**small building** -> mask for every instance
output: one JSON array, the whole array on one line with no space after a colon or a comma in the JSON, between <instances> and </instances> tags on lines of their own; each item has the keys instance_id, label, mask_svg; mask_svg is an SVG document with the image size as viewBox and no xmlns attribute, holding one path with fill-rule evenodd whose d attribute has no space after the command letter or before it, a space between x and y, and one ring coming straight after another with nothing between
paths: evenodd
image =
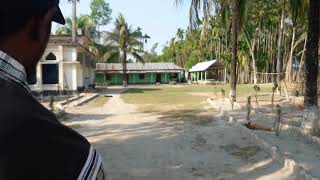
<instances>
[{"instance_id":1,"label":"small building","mask_svg":"<svg viewBox=\"0 0 320 180\"><path fill-rule=\"evenodd\" d=\"M157 84L155 83L167 84L173 81L178 82L182 82L184 78L183 77L184 69L172 63L128 63L127 66L128 80L128 84ZM96 81L97 85L111 84L112 85L121 85L123 82L123 68L122 64L118 63L98 63L96 67Z\"/></svg>"},{"instance_id":2,"label":"small building","mask_svg":"<svg viewBox=\"0 0 320 180\"><path fill-rule=\"evenodd\" d=\"M76 43L73 43L71 36L51 36L47 47L45 51L43 56L37 66L36 72L28 77L29 86L33 92L68 92L83 91L84 89L95 85L95 55L89 50L89 46L92 42L88 37L84 36L78 36Z\"/></svg>"},{"instance_id":3,"label":"small building","mask_svg":"<svg viewBox=\"0 0 320 180\"><path fill-rule=\"evenodd\" d=\"M227 70L223 62L216 60L212 60L210 61L202 62L197 64L190 69L189 72L189 80L194 83L203 84L209 84L222 83L220 82L226 83L227 81Z\"/></svg>"}]
</instances>

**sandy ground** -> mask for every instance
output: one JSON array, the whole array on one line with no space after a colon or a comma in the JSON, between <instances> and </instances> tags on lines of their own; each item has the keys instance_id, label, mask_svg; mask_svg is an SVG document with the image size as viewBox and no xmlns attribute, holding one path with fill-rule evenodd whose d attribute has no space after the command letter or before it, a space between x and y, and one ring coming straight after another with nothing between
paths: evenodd
<instances>
[{"instance_id":1,"label":"sandy ground","mask_svg":"<svg viewBox=\"0 0 320 180\"><path fill-rule=\"evenodd\" d=\"M254 144L243 134L236 129L225 124L223 118L213 117L215 120L205 126L198 125L193 123L165 121L161 120L159 116L152 114L139 113L135 106L124 103L120 97L121 90L115 90L107 92L113 96L107 103L100 107L95 107L89 104L79 107L67 109L68 115L62 120L65 124L73 128L86 137L91 141L103 157L105 170L107 174L107 179L116 180L133 180L137 179L168 180L201 180L224 179L300 179L292 175L292 171L282 167Z\"/></svg>"},{"instance_id":2,"label":"sandy ground","mask_svg":"<svg viewBox=\"0 0 320 180\"><path fill-rule=\"evenodd\" d=\"M274 132L256 131L262 139L263 139L269 144L278 148L283 153L290 158L293 159L313 176L316 177L320 177L320 154L318 146L307 141L303 137L295 135L288 135L284 133L280 133L280 136L276 136ZM278 104L281 106L281 121L283 125L287 125L295 127L300 127L301 125L303 111L302 110L303 98L297 98L295 103L283 100L275 102L275 105ZM254 101L253 103L252 112L250 121L255 124L255 123L260 125L264 127L273 128L276 117L276 108L272 109L270 101L260 101L260 110L256 105ZM220 106L224 106L228 111L228 113L234 117L243 124L246 123L247 111L245 103L240 104L241 108L235 109L233 112L228 105L222 104L217 99L214 103Z\"/></svg>"}]
</instances>

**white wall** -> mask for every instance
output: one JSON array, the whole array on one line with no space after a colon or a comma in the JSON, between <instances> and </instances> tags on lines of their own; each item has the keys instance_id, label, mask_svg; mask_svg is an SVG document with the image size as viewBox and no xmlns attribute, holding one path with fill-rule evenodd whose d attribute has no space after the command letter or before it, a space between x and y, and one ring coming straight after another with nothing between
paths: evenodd
<instances>
[{"instance_id":1,"label":"white wall","mask_svg":"<svg viewBox=\"0 0 320 180\"><path fill-rule=\"evenodd\" d=\"M84 82L83 71L83 67L82 69L80 64L78 64L77 67L77 87L84 87L85 86Z\"/></svg>"},{"instance_id":2,"label":"white wall","mask_svg":"<svg viewBox=\"0 0 320 180\"><path fill-rule=\"evenodd\" d=\"M76 77L77 73L76 66L75 64L64 64L64 90L73 90L73 91L77 90L77 75Z\"/></svg>"},{"instance_id":3,"label":"white wall","mask_svg":"<svg viewBox=\"0 0 320 180\"><path fill-rule=\"evenodd\" d=\"M77 59L77 49L75 48L68 47L64 47L63 50L63 61L65 62L69 62L76 61Z\"/></svg>"},{"instance_id":4,"label":"white wall","mask_svg":"<svg viewBox=\"0 0 320 180\"><path fill-rule=\"evenodd\" d=\"M62 46L58 46L52 47L54 46L49 46L45 51L42 58L41 57L41 61L45 61L46 56L51 52L57 57L57 60L62 60L63 58L63 53L62 48L63 50Z\"/></svg>"},{"instance_id":5,"label":"white wall","mask_svg":"<svg viewBox=\"0 0 320 180\"><path fill-rule=\"evenodd\" d=\"M95 84L95 68L85 65L85 58L87 52L78 51L76 47L51 46L48 46L40 62L37 66L37 85L32 86L32 89L41 91L52 90L58 90L58 85L50 85L46 86L42 85L42 64L59 64L59 85L62 90L76 91L80 87L87 87L92 84ZM46 61L45 58L51 52L57 57L57 61ZM79 62L84 63L80 64Z\"/></svg>"},{"instance_id":6,"label":"white wall","mask_svg":"<svg viewBox=\"0 0 320 180\"><path fill-rule=\"evenodd\" d=\"M91 85L95 84L96 77L95 68L90 67L90 84L93 84Z\"/></svg>"}]
</instances>

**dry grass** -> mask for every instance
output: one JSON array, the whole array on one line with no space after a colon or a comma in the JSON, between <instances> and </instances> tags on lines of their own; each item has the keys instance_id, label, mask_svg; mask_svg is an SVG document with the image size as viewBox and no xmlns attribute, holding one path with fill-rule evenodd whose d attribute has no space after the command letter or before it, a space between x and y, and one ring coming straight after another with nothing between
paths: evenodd
<instances>
[{"instance_id":1,"label":"dry grass","mask_svg":"<svg viewBox=\"0 0 320 180\"><path fill-rule=\"evenodd\" d=\"M162 120L196 121L195 122L201 124L206 124L212 121L214 115L216 111L210 108L206 102L207 98L212 97L221 97L221 89L225 89L227 98L229 90L229 85L192 85L190 86L174 86L170 87L168 86L164 87L160 86L155 88L133 88L129 89L126 93L121 96L125 102L130 104L134 104L138 106L141 112L150 113L156 113L162 115ZM237 91L238 95L238 99L241 101L249 95L254 95L254 90L252 85L239 85ZM261 93L271 93L272 85L266 86L261 86Z\"/></svg>"}]
</instances>

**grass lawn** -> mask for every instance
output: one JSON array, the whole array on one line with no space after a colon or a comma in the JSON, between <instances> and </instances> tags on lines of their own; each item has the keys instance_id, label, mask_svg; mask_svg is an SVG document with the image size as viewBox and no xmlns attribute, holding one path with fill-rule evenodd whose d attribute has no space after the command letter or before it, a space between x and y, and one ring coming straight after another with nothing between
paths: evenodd
<instances>
[{"instance_id":1,"label":"grass lawn","mask_svg":"<svg viewBox=\"0 0 320 180\"><path fill-rule=\"evenodd\" d=\"M142 112L149 113L156 113L162 115L163 119L168 120L181 120L185 121L194 120L204 120L201 122L205 122L211 119L214 114L214 110L209 107L206 101L208 97L221 97L221 89L223 88L226 93L226 97L228 97L229 91L229 85L189 85L191 86L186 85L184 86L162 86L150 88L130 88L126 93L121 96L125 102L137 105ZM250 95L254 95L253 85L239 85L237 89L238 100L243 101ZM260 94L271 93L272 85L266 85L260 86L261 90Z\"/></svg>"}]
</instances>

